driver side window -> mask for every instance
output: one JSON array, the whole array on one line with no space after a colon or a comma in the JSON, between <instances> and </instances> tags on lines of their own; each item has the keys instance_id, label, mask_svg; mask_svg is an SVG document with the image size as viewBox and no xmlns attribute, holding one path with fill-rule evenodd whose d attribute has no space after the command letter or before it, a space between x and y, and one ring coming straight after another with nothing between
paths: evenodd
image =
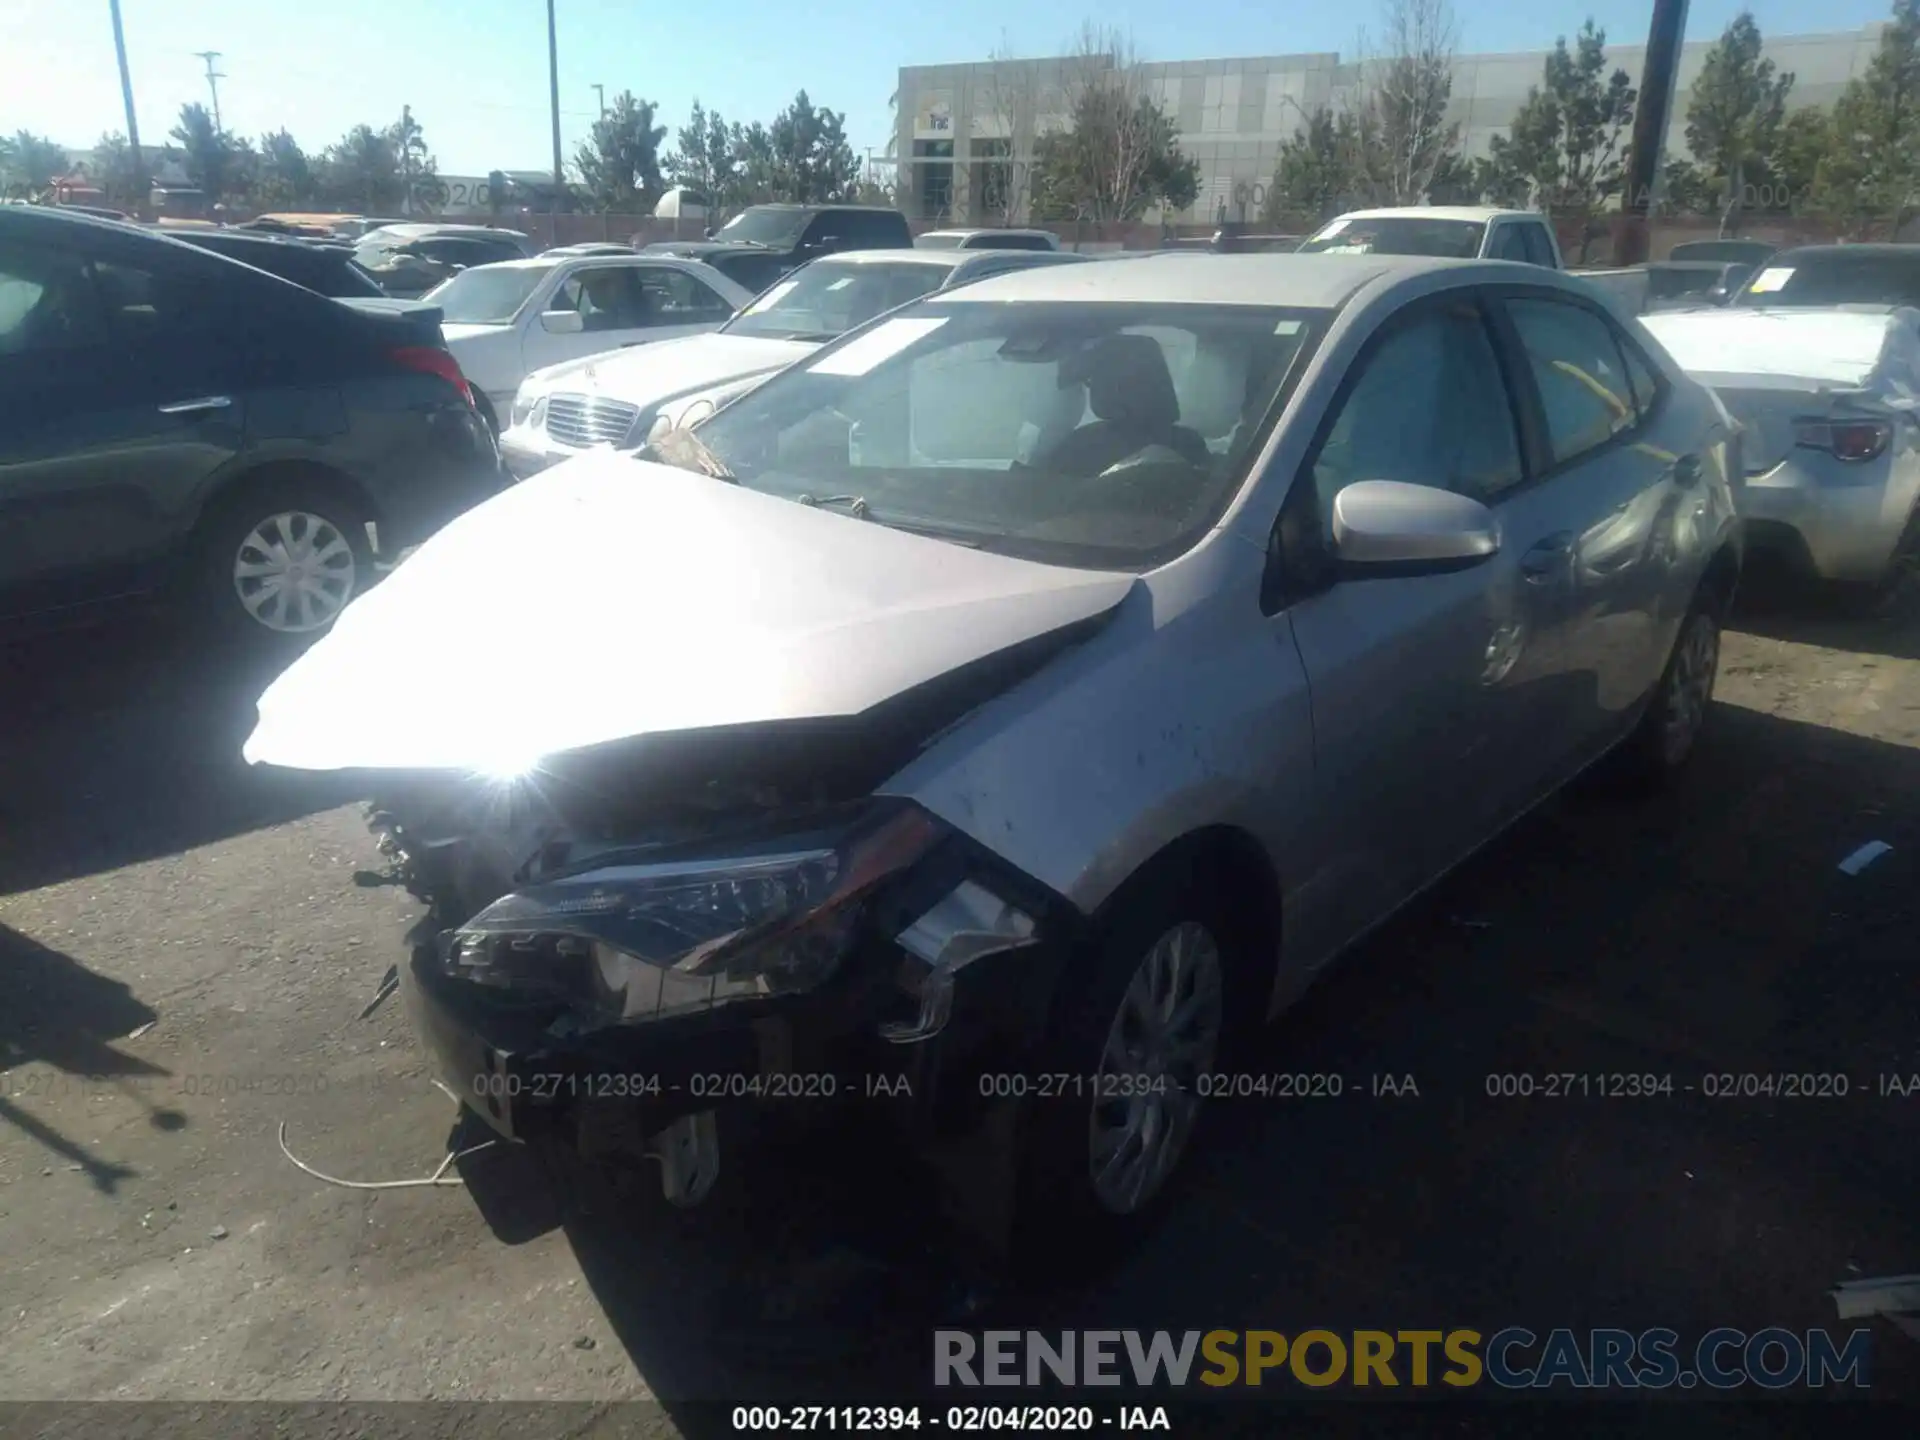
<instances>
[{"instance_id":1,"label":"driver side window","mask_svg":"<svg viewBox=\"0 0 1920 1440\"><path fill-rule=\"evenodd\" d=\"M1489 503L1520 482L1523 472L1513 411L1491 341L1476 303L1455 300L1421 306L1397 319L1362 359L1311 466L1323 527L1330 532L1334 498L1347 485L1364 480L1391 480L1452 490Z\"/></svg>"}]
</instances>

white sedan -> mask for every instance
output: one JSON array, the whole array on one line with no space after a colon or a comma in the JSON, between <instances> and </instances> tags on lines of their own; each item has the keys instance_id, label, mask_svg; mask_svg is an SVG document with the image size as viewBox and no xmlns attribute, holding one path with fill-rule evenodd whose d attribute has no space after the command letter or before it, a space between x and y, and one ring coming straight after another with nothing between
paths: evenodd
<instances>
[{"instance_id":1,"label":"white sedan","mask_svg":"<svg viewBox=\"0 0 1920 1440\"><path fill-rule=\"evenodd\" d=\"M533 370L595 354L714 330L752 299L753 294L702 262L664 256L548 256L477 266L453 276L422 298L442 311L443 334L495 432L523 379Z\"/></svg>"}]
</instances>

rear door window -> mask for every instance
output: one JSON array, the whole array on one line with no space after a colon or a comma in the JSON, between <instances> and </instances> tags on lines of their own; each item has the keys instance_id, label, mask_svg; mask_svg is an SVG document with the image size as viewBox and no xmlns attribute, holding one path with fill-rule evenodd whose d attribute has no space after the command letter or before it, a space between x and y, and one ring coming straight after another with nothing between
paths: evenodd
<instances>
[{"instance_id":1,"label":"rear door window","mask_svg":"<svg viewBox=\"0 0 1920 1440\"><path fill-rule=\"evenodd\" d=\"M668 266L634 266L636 281L642 293L646 323L665 326L722 322L731 316L734 307L713 288L686 271Z\"/></svg>"},{"instance_id":2,"label":"rear door window","mask_svg":"<svg viewBox=\"0 0 1920 1440\"><path fill-rule=\"evenodd\" d=\"M1620 347L1610 323L1595 312L1574 303L1545 298L1514 298L1506 302L1541 400L1555 464L1560 466L1604 445L1638 424L1638 412Z\"/></svg>"}]
</instances>

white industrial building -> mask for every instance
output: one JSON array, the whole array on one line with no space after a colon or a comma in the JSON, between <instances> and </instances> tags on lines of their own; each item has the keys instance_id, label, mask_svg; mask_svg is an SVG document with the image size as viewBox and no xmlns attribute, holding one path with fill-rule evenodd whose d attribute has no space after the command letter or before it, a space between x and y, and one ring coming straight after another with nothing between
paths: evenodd
<instances>
[{"instance_id":1,"label":"white industrial building","mask_svg":"<svg viewBox=\"0 0 1920 1440\"><path fill-rule=\"evenodd\" d=\"M896 155L900 205L915 219L982 223L1004 217L995 195L1007 182L1009 156L1017 189L1036 136L1064 124L1064 81L1076 61L1058 58L902 68L898 75ZM1282 143L1298 131L1308 113L1357 93L1363 68L1330 53L1142 64L1137 77L1177 124L1182 149L1199 163L1199 195L1189 211L1156 219L1193 223L1256 218ZM1540 83L1547 51L1457 56L1450 117L1461 125L1466 155L1485 155L1491 137L1504 132L1531 87ZM1865 72L1883 27L1876 24L1859 31L1767 38L1764 51L1780 69L1796 76L1789 103L1831 105L1848 80ZM1713 42L1699 39L1684 45L1667 155L1685 154L1685 97ZM1609 61L1640 84L1645 46L1609 45Z\"/></svg>"}]
</instances>

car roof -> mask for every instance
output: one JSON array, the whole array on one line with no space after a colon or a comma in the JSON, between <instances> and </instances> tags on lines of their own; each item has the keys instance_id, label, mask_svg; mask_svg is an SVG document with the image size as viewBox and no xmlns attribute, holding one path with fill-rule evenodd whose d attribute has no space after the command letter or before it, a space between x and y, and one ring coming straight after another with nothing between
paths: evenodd
<instances>
[{"instance_id":1,"label":"car roof","mask_svg":"<svg viewBox=\"0 0 1920 1440\"><path fill-rule=\"evenodd\" d=\"M1543 221L1546 217L1539 212L1491 207L1459 206L1416 206L1412 207L1384 207L1347 212L1338 218L1349 220L1400 218L1419 218L1474 223L1487 223L1497 219L1526 219Z\"/></svg>"},{"instance_id":2,"label":"car roof","mask_svg":"<svg viewBox=\"0 0 1920 1440\"><path fill-rule=\"evenodd\" d=\"M1437 270L1464 269L1485 272L1491 263L1418 256L1335 255L1282 253L1228 254L1167 254L1155 265L1105 264L1029 265L975 281L951 294L952 303L1046 302L1202 304L1215 306L1337 308L1374 279L1390 274L1414 275ZM1511 267L1500 266L1503 277Z\"/></svg>"},{"instance_id":3,"label":"car roof","mask_svg":"<svg viewBox=\"0 0 1920 1440\"><path fill-rule=\"evenodd\" d=\"M1045 236L1053 239L1052 232L1034 228L1020 227L954 227L923 232L922 238L933 236L949 236L968 237L985 234L1000 235Z\"/></svg>"},{"instance_id":4,"label":"car roof","mask_svg":"<svg viewBox=\"0 0 1920 1440\"><path fill-rule=\"evenodd\" d=\"M1920 245L1888 243L1867 244L1830 244L1802 246L1778 251L1771 258L1777 267L1785 268L1789 262L1839 257L1912 259L1920 263Z\"/></svg>"},{"instance_id":5,"label":"car roof","mask_svg":"<svg viewBox=\"0 0 1920 1440\"><path fill-rule=\"evenodd\" d=\"M368 233L367 239L376 234L390 235L408 238L424 238L430 236L445 236L455 238L483 238L491 236L518 241L527 239L525 233L498 227L449 223L399 222L379 226Z\"/></svg>"},{"instance_id":6,"label":"car roof","mask_svg":"<svg viewBox=\"0 0 1920 1440\"><path fill-rule=\"evenodd\" d=\"M902 247L898 248L839 251L818 258L811 263L817 265L854 265L907 263L952 268L972 258L965 252L954 250L933 250Z\"/></svg>"}]
</instances>

